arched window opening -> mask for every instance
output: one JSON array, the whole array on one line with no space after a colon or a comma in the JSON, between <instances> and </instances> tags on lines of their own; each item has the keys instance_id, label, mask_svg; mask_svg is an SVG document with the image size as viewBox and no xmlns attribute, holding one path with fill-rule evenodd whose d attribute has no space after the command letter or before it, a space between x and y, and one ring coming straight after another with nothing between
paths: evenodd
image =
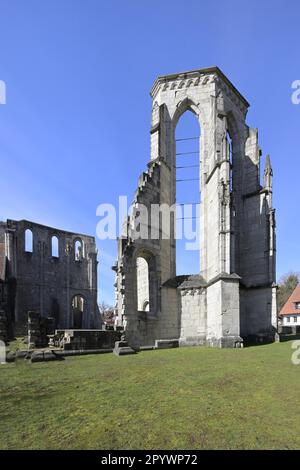
<instances>
[{"instance_id":1,"label":"arched window opening","mask_svg":"<svg viewBox=\"0 0 300 470\"><path fill-rule=\"evenodd\" d=\"M235 231L235 205L234 200L231 195L230 214L230 226L231 230L230 235L230 272L233 273L235 272L235 242L236 238ZM233 190L233 144L232 139L229 132L227 130L226 135L226 158L229 163L229 182L230 194Z\"/></svg>"},{"instance_id":2,"label":"arched window opening","mask_svg":"<svg viewBox=\"0 0 300 470\"><path fill-rule=\"evenodd\" d=\"M230 191L232 191L233 187L232 181L233 163L232 141L231 137L228 131L227 130L226 137L226 150L227 160L229 161L230 165L230 176L229 174L230 182Z\"/></svg>"},{"instance_id":3,"label":"arched window opening","mask_svg":"<svg viewBox=\"0 0 300 470\"><path fill-rule=\"evenodd\" d=\"M150 303L149 280L149 267L148 263L146 259L142 257L138 257L136 262L137 284L137 307L138 311L148 311L149 313L150 307Z\"/></svg>"},{"instance_id":4,"label":"arched window opening","mask_svg":"<svg viewBox=\"0 0 300 470\"><path fill-rule=\"evenodd\" d=\"M25 232L25 252L29 253L33 253L33 232L29 229L28 228Z\"/></svg>"},{"instance_id":5,"label":"arched window opening","mask_svg":"<svg viewBox=\"0 0 300 470\"><path fill-rule=\"evenodd\" d=\"M52 236L51 243L51 251L52 257L59 258L59 241L57 236Z\"/></svg>"},{"instance_id":6,"label":"arched window opening","mask_svg":"<svg viewBox=\"0 0 300 470\"><path fill-rule=\"evenodd\" d=\"M75 255L75 261L81 261L83 258L83 242L80 240L76 240L75 243L75 247L74 251Z\"/></svg>"},{"instance_id":7,"label":"arched window opening","mask_svg":"<svg viewBox=\"0 0 300 470\"><path fill-rule=\"evenodd\" d=\"M72 300L72 308L73 324L73 328L76 329L82 329L83 321L84 306L85 302L83 297L80 295L75 295Z\"/></svg>"},{"instance_id":8,"label":"arched window opening","mask_svg":"<svg viewBox=\"0 0 300 470\"><path fill-rule=\"evenodd\" d=\"M200 127L197 118L192 112L188 110L180 117L175 131L176 147L176 274L196 274L200 272L200 252L199 235L200 213Z\"/></svg>"}]
</instances>

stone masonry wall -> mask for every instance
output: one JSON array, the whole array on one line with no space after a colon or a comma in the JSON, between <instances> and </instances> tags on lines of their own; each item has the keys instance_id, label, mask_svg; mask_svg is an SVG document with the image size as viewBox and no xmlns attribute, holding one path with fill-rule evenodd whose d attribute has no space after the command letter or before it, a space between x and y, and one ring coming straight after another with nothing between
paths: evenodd
<instances>
[{"instance_id":1,"label":"stone masonry wall","mask_svg":"<svg viewBox=\"0 0 300 470\"><path fill-rule=\"evenodd\" d=\"M45 226L28 221L18 221L8 220L2 231L6 231L6 245L10 275L16 279L15 319L17 331L25 332L27 328L27 319L28 311L36 311L43 317L54 317L56 321L56 327L66 328L73 327L72 300L75 295L79 295L84 298L83 327L87 328L100 327L100 317L97 304L97 255L94 237L72 233ZM31 230L33 237L33 251L26 251L25 240L25 230ZM52 239L55 235L58 239L59 249L58 256L54 256L52 252ZM76 256L75 244L79 240L82 244L82 253Z\"/></svg>"},{"instance_id":2,"label":"stone masonry wall","mask_svg":"<svg viewBox=\"0 0 300 470\"><path fill-rule=\"evenodd\" d=\"M249 104L221 71L215 67L159 77L155 82L151 91L153 101L151 127L151 159L148 165L148 170L141 175L134 201L134 211L126 222L126 227L119 242L118 261L116 265L116 292L119 323L124 325L128 341L139 345L154 344L155 340L179 338L181 344L208 344L219 347L239 347L242 341L241 334L259 334L275 330L274 314L276 310L275 281L276 240L275 233L275 212L272 206L272 168L267 158L264 173L264 186L261 185L261 150L258 144L258 131L247 126L246 117ZM135 228L139 227L139 212L144 204L150 212L152 204L167 204L171 207L176 206L176 149L175 130L179 119L187 110L196 114L201 130L200 165L200 248L201 270L199 274L200 289L182 289L182 285L170 282L176 275L176 245L172 229L168 240L164 238L164 229L160 224L156 229L159 236L154 240L140 232L140 236L136 238ZM144 256L149 265L149 281L150 312L138 312L136 276L136 260L137 256ZM151 218L146 224L143 228L152 228Z\"/></svg>"}]
</instances>

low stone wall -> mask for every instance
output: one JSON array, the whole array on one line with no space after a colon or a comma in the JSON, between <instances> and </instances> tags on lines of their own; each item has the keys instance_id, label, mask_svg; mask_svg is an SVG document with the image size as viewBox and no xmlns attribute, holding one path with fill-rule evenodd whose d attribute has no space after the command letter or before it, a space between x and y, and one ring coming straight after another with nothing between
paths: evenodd
<instances>
[{"instance_id":1,"label":"low stone wall","mask_svg":"<svg viewBox=\"0 0 300 470\"><path fill-rule=\"evenodd\" d=\"M60 329L55 331L55 335L54 339L55 345L61 345L65 351L78 350L88 350L109 349L113 349L115 345L115 342L120 341L121 333L117 331L105 330L80 330Z\"/></svg>"},{"instance_id":2,"label":"low stone wall","mask_svg":"<svg viewBox=\"0 0 300 470\"><path fill-rule=\"evenodd\" d=\"M300 334L300 325L296 325L294 326L279 326L278 328L278 332L279 334L288 335L296 335Z\"/></svg>"},{"instance_id":3,"label":"low stone wall","mask_svg":"<svg viewBox=\"0 0 300 470\"><path fill-rule=\"evenodd\" d=\"M282 342L294 340L299 340L300 338L300 325L288 326L279 325L278 327L279 341Z\"/></svg>"},{"instance_id":4,"label":"low stone wall","mask_svg":"<svg viewBox=\"0 0 300 470\"><path fill-rule=\"evenodd\" d=\"M243 339L244 345L245 347L250 346L252 346L264 344L270 344L274 342L276 337L276 331L268 333L252 335L244 336L243 335Z\"/></svg>"},{"instance_id":5,"label":"low stone wall","mask_svg":"<svg viewBox=\"0 0 300 470\"><path fill-rule=\"evenodd\" d=\"M0 310L0 341L2 341L5 343L9 342L8 341L8 329L7 318L6 314L4 310Z\"/></svg>"},{"instance_id":6,"label":"low stone wall","mask_svg":"<svg viewBox=\"0 0 300 470\"><path fill-rule=\"evenodd\" d=\"M40 335L41 337L40 326L40 318L38 313L37 312L29 311L28 314L28 336L29 348L33 348L37 346L41 346L41 342Z\"/></svg>"},{"instance_id":7,"label":"low stone wall","mask_svg":"<svg viewBox=\"0 0 300 470\"><path fill-rule=\"evenodd\" d=\"M48 344L48 339L47 335L53 333L54 333L54 318L47 318L41 317L39 313L32 311L28 311L28 336L29 348L42 347L46 347Z\"/></svg>"}]
</instances>

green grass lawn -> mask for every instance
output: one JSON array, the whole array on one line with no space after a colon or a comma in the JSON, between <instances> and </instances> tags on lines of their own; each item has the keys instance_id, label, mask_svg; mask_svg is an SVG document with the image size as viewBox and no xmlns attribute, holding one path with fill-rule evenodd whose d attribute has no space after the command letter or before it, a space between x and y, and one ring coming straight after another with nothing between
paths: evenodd
<instances>
[{"instance_id":1,"label":"green grass lawn","mask_svg":"<svg viewBox=\"0 0 300 470\"><path fill-rule=\"evenodd\" d=\"M0 449L217 449L300 449L300 367L291 364L291 342L282 343L236 350L224 350L205 348L188 348L143 352L135 356L120 357L110 354L69 358L62 362L35 364L19 363L0 366Z\"/></svg>"}]
</instances>

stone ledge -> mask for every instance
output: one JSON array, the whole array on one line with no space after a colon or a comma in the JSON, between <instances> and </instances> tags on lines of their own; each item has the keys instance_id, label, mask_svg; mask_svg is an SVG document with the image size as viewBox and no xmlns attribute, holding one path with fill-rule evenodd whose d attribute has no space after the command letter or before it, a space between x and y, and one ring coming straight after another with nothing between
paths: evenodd
<instances>
[{"instance_id":1,"label":"stone ledge","mask_svg":"<svg viewBox=\"0 0 300 470\"><path fill-rule=\"evenodd\" d=\"M223 336L219 338L212 337L207 339L207 345L212 347L227 348L242 348L243 346L243 340L244 339L239 336Z\"/></svg>"},{"instance_id":2,"label":"stone ledge","mask_svg":"<svg viewBox=\"0 0 300 470\"><path fill-rule=\"evenodd\" d=\"M129 342L122 340L124 341L117 341L115 344L114 350L113 351L117 356L121 356L126 355L136 354L136 351L129 346L128 343Z\"/></svg>"},{"instance_id":3,"label":"stone ledge","mask_svg":"<svg viewBox=\"0 0 300 470\"><path fill-rule=\"evenodd\" d=\"M181 337L179 340L179 345L180 347L199 346L205 346L206 344L206 336L204 335L200 336L192 336L194 337L189 336L185 337Z\"/></svg>"},{"instance_id":4,"label":"stone ledge","mask_svg":"<svg viewBox=\"0 0 300 470\"><path fill-rule=\"evenodd\" d=\"M175 348L179 347L179 339L164 339L162 340L155 340L155 349L162 349Z\"/></svg>"}]
</instances>

